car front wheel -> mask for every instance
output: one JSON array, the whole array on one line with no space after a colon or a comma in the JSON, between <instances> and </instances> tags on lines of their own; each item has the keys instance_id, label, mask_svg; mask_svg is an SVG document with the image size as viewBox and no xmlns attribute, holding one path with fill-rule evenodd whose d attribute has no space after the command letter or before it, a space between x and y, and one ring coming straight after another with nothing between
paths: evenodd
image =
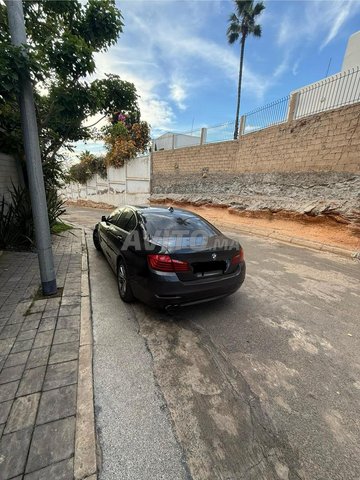
<instances>
[{"instance_id":1,"label":"car front wheel","mask_svg":"<svg viewBox=\"0 0 360 480\"><path fill-rule=\"evenodd\" d=\"M132 292L130 282L129 282L127 270L125 262L121 258L118 263L117 274L117 278L118 288L121 299L125 302L129 303L134 300L134 296Z\"/></svg>"}]
</instances>

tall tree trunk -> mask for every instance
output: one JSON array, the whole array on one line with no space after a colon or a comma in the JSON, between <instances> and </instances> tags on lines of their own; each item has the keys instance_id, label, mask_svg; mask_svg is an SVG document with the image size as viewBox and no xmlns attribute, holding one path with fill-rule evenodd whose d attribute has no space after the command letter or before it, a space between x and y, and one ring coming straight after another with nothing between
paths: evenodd
<instances>
[{"instance_id":1,"label":"tall tree trunk","mask_svg":"<svg viewBox=\"0 0 360 480\"><path fill-rule=\"evenodd\" d=\"M244 52L246 36L243 35L241 39L240 60L239 75L238 82L237 103L234 134L234 139L235 141L238 137L239 129L239 124L240 102L241 92L242 78L243 68Z\"/></svg>"}]
</instances>

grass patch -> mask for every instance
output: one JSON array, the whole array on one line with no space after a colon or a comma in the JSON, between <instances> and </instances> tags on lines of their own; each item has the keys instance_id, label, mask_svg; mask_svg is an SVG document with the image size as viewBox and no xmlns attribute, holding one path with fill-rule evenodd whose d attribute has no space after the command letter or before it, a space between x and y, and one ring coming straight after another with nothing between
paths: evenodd
<instances>
[{"instance_id":1,"label":"grass patch","mask_svg":"<svg viewBox=\"0 0 360 480\"><path fill-rule=\"evenodd\" d=\"M66 231L73 229L74 227L63 222L57 222L52 226L51 231L51 233L54 234L59 234Z\"/></svg>"}]
</instances>

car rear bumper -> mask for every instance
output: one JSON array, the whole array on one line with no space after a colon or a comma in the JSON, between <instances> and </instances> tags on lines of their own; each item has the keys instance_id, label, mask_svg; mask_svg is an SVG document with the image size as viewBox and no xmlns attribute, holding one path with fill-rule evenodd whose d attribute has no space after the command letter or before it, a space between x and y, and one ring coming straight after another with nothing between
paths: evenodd
<instances>
[{"instance_id":1,"label":"car rear bumper","mask_svg":"<svg viewBox=\"0 0 360 480\"><path fill-rule=\"evenodd\" d=\"M241 286L244 281L246 269L245 262L243 262L235 273L219 277L207 278L206 280L183 282L179 280L176 274L160 274L156 272L151 272L151 276L149 282L145 298L141 298L144 302L156 307L178 306L182 306L195 304L213 300L227 296L237 291Z\"/></svg>"}]
</instances>

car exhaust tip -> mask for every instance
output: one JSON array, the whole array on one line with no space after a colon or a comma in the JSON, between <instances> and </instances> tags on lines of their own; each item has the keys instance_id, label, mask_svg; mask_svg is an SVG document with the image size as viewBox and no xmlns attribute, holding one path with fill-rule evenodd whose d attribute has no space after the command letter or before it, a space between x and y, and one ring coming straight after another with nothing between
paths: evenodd
<instances>
[{"instance_id":1,"label":"car exhaust tip","mask_svg":"<svg viewBox=\"0 0 360 480\"><path fill-rule=\"evenodd\" d=\"M179 309L179 305L166 305L165 308L166 313L170 315L172 315Z\"/></svg>"}]
</instances>

